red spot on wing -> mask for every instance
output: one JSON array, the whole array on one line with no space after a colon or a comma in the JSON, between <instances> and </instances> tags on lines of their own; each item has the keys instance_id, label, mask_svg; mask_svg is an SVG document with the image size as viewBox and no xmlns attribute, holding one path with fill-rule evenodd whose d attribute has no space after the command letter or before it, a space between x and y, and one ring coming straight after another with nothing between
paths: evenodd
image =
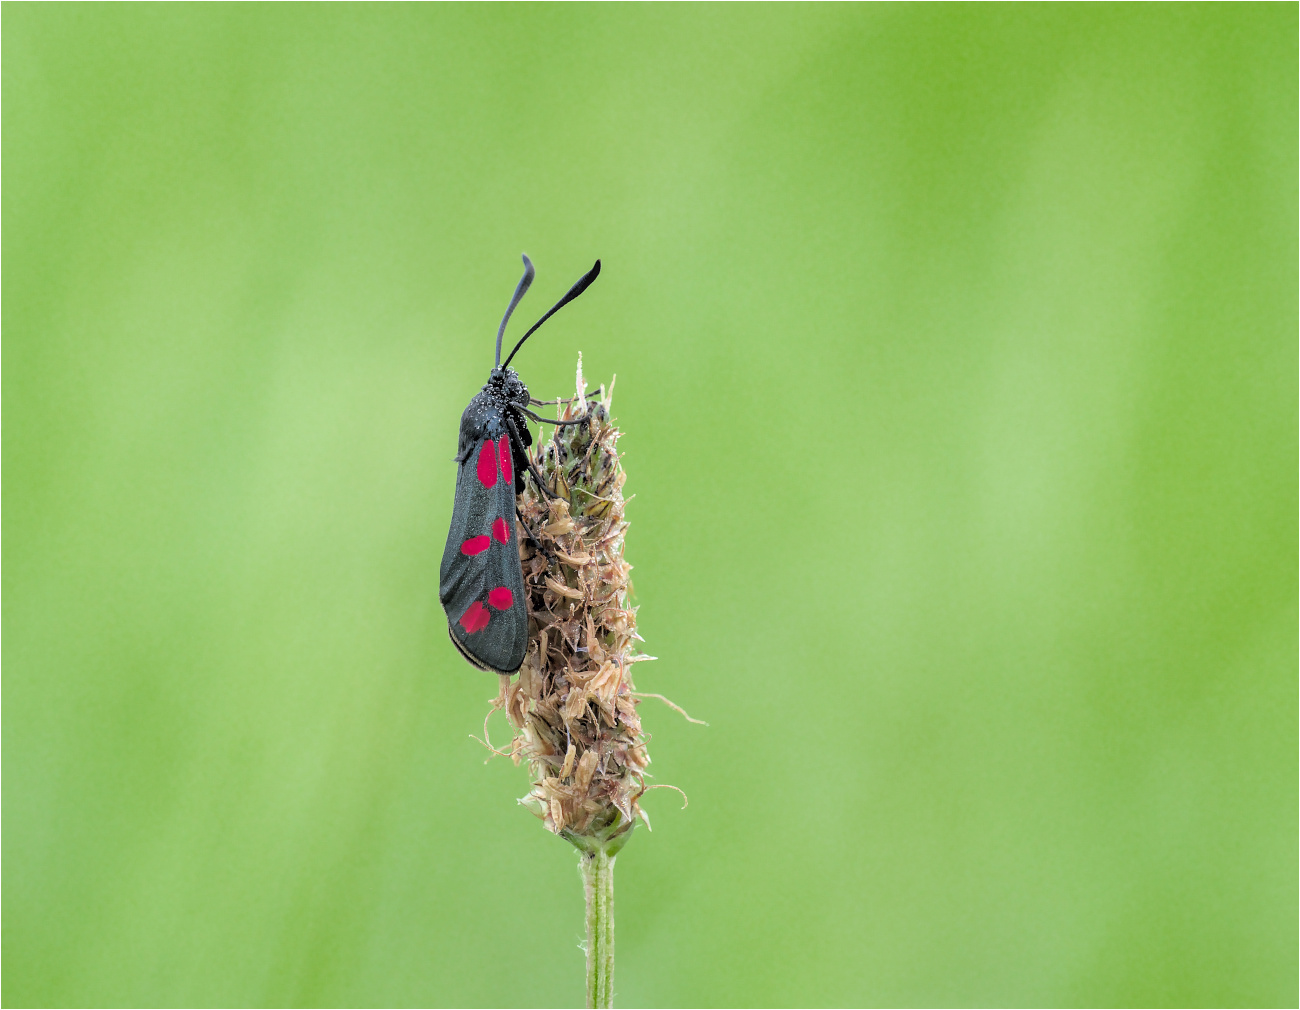
<instances>
[{"instance_id":1,"label":"red spot on wing","mask_svg":"<svg viewBox=\"0 0 1300 1010\"><path fill-rule=\"evenodd\" d=\"M505 610L511 607L513 603L513 592L507 587L502 586L490 590L488 594L488 601L491 606L499 610Z\"/></svg>"},{"instance_id":2,"label":"red spot on wing","mask_svg":"<svg viewBox=\"0 0 1300 1010\"><path fill-rule=\"evenodd\" d=\"M477 462L477 476L484 487L490 488L495 485L497 478L497 470L496 449L494 441L488 438L482 445Z\"/></svg>"},{"instance_id":3,"label":"red spot on wing","mask_svg":"<svg viewBox=\"0 0 1300 1010\"><path fill-rule=\"evenodd\" d=\"M499 452L501 472L505 481L509 482L513 481L513 471L512 458L509 437L504 435L499 442Z\"/></svg>"},{"instance_id":4,"label":"red spot on wing","mask_svg":"<svg viewBox=\"0 0 1300 1010\"><path fill-rule=\"evenodd\" d=\"M509 527L505 519L501 518L496 518L492 525L492 536L499 542L504 544L508 541L509 535ZM481 538L486 542L486 537Z\"/></svg>"},{"instance_id":5,"label":"red spot on wing","mask_svg":"<svg viewBox=\"0 0 1300 1010\"><path fill-rule=\"evenodd\" d=\"M490 541L488 535L481 535L465 540L461 546L461 552L468 556L473 556L481 553L487 550L490 545Z\"/></svg>"},{"instance_id":6,"label":"red spot on wing","mask_svg":"<svg viewBox=\"0 0 1300 1010\"><path fill-rule=\"evenodd\" d=\"M488 625L490 618L490 612L479 602L475 600L458 621L468 634L472 634L483 629Z\"/></svg>"}]
</instances>

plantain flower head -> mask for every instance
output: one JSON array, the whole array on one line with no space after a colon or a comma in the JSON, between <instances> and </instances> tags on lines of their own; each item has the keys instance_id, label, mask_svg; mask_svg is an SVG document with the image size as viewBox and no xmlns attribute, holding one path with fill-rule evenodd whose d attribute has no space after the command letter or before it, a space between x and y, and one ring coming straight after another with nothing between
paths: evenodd
<instances>
[{"instance_id":1,"label":"plantain flower head","mask_svg":"<svg viewBox=\"0 0 1300 1010\"><path fill-rule=\"evenodd\" d=\"M626 530L623 468L617 449L619 432L611 417L612 385L589 400L579 356L575 398L562 405L561 420L584 419L584 423L559 427L539 448L538 467L554 499L538 493L533 480L517 499L524 526L518 533L529 619L529 650L514 682L503 676L500 693L491 706L504 710L515 732L509 752L516 765L525 761L533 779L529 793L519 801L543 820L545 827L586 852L616 853L627 840L638 819L650 822L638 802L646 790L645 770L649 762L631 675L635 663L653 658L639 652L629 564L624 559Z\"/></svg>"}]
</instances>

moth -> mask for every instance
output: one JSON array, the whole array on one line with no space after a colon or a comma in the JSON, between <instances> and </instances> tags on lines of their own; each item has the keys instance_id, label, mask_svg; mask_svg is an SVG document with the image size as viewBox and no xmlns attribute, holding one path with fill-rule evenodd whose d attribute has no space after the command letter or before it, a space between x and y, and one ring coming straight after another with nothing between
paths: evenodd
<instances>
[{"instance_id":1,"label":"moth","mask_svg":"<svg viewBox=\"0 0 1300 1010\"><path fill-rule=\"evenodd\" d=\"M544 403L532 398L510 362L528 338L558 310L582 294L600 273L600 260L520 338L503 364L501 360L502 341L509 319L534 279L535 270L527 255L523 255L524 270L496 334L496 362L486 383L461 415L457 456L458 469L452 517L440 569L440 598L447 617L450 639L467 661L482 670L510 675L521 666L528 644L528 618L515 519L524 526L515 498L525 488L525 473L530 473L542 494L554 498L527 452L533 441L526 419L558 425L586 424L586 418L564 421L540 417L528 408Z\"/></svg>"}]
</instances>

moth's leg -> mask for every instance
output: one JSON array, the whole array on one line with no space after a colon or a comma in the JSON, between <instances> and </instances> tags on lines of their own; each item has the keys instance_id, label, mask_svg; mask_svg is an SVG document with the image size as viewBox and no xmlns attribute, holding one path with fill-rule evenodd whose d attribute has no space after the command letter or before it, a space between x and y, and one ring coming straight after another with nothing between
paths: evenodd
<instances>
[{"instance_id":1,"label":"moth's leg","mask_svg":"<svg viewBox=\"0 0 1300 1010\"><path fill-rule=\"evenodd\" d=\"M541 400L531 397L529 399L530 404L535 406L546 405L557 405L562 402L567 403L569 400L556 399L552 400ZM585 394L585 399L599 398L601 394L601 390L595 390Z\"/></svg>"},{"instance_id":2,"label":"moth's leg","mask_svg":"<svg viewBox=\"0 0 1300 1010\"><path fill-rule=\"evenodd\" d=\"M512 417L507 411L504 416L507 425L512 451L518 449L532 472L535 480L544 493L549 493L539 471L536 468L526 450L526 446ZM536 538L524 518L520 509L516 503L516 515L526 534L532 542L546 557L553 564L556 560L549 550Z\"/></svg>"},{"instance_id":3,"label":"moth's leg","mask_svg":"<svg viewBox=\"0 0 1300 1010\"><path fill-rule=\"evenodd\" d=\"M548 498L555 499L559 497L548 488L543 477L531 458L524 454L528 462L528 467L539 489ZM513 419L508 412L504 415L511 439L518 444L523 443Z\"/></svg>"},{"instance_id":4,"label":"moth's leg","mask_svg":"<svg viewBox=\"0 0 1300 1010\"><path fill-rule=\"evenodd\" d=\"M549 550L538 540L532 532L517 505L516 512L519 522L523 527L528 538L540 552L544 554L553 565L556 560Z\"/></svg>"},{"instance_id":5,"label":"moth's leg","mask_svg":"<svg viewBox=\"0 0 1300 1010\"><path fill-rule=\"evenodd\" d=\"M513 465L513 485L516 496L523 493L527 485L528 463L529 459L527 449L516 443L508 434L505 439L509 444L509 449ZM521 426L521 430L525 437L529 437L530 434L526 426Z\"/></svg>"},{"instance_id":6,"label":"moth's leg","mask_svg":"<svg viewBox=\"0 0 1300 1010\"><path fill-rule=\"evenodd\" d=\"M588 422L590 418L587 414L580 418L566 420L552 419L541 417L524 408L519 408L523 414L540 423L545 423L560 426L569 426Z\"/></svg>"}]
</instances>

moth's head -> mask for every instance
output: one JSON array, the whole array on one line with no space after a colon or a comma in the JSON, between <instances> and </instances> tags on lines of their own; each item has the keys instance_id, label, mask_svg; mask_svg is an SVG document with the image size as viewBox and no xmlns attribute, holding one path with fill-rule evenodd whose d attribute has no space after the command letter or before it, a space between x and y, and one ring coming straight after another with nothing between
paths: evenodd
<instances>
[{"instance_id":1,"label":"moth's head","mask_svg":"<svg viewBox=\"0 0 1300 1010\"><path fill-rule=\"evenodd\" d=\"M514 369L507 366L494 368L490 373L487 388L511 403L521 406L527 406L529 402L529 394L527 388Z\"/></svg>"}]
</instances>

